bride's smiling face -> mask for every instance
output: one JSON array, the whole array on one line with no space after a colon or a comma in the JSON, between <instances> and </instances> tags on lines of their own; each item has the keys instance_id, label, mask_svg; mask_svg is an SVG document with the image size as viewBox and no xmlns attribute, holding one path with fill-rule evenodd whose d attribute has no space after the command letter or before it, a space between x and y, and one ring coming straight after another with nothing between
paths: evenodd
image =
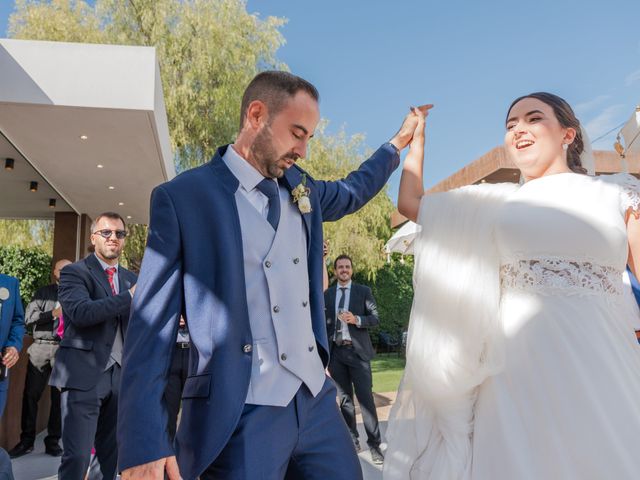
<instances>
[{"instance_id":1,"label":"bride's smiling face","mask_svg":"<svg viewBox=\"0 0 640 480\"><path fill-rule=\"evenodd\" d=\"M571 128L563 128L555 115L552 107L535 98L524 98L515 104L509 112L506 124L505 146L510 157L523 174L526 180L540 177L546 174L566 172L571 171L567 165L566 154L562 144L571 143L575 135L575 130Z\"/></svg>"}]
</instances>

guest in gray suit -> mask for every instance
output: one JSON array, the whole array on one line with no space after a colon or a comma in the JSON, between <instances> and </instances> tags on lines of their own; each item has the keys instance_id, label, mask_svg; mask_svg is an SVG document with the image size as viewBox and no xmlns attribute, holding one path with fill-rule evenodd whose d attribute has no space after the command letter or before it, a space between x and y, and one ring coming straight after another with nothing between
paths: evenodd
<instances>
[{"instance_id":1,"label":"guest in gray suit","mask_svg":"<svg viewBox=\"0 0 640 480\"><path fill-rule=\"evenodd\" d=\"M83 480L89 466L91 450L94 445L99 468L91 469L90 478L116 479L117 468L116 425L123 338L126 333L132 296L135 289L136 275L119 265L119 258L125 245L126 229L125 222L118 213L107 212L98 216L91 226L91 240L96 252L63 269L60 276L59 297L64 317L64 335L59 347L50 382L52 386L61 388L63 454L58 477L65 480Z\"/></svg>"},{"instance_id":2,"label":"guest in gray suit","mask_svg":"<svg viewBox=\"0 0 640 480\"><path fill-rule=\"evenodd\" d=\"M335 259L334 266L338 282L325 292L327 332L331 347L331 356L328 368L330 374L337 386L341 412L349 429L357 451L360 451L359 435L356 427L355 408L353 400L354 388L361 410L369 447L373 463L383 464L384 457L380 449L381 439L378 420L372 392L372 375L370 362L375 354L367 329L379 323L376 302L369 287L351 282L353 271L351 258L346 255L340 255Z\"/></svg>"}]
</instances>

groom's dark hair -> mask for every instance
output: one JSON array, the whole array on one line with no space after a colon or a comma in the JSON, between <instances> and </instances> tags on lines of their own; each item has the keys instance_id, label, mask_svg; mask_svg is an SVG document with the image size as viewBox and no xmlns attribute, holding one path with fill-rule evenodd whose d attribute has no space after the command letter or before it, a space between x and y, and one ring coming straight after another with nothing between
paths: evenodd
<instances>
[{"instance_id":1,"label":"groom's dark hair","mask_svg":"<svg viewBox=\"0 0 640 480\"><path fill-rule=\"evenodd\" d=\"M302 78L287 72L281 71L264 71L255 76L246 89L243 95L241 106L240 131L242 130L246 116L247 110L250 103L256 100L260 100L266 104L271 118L282 109L286 101L300 91L304 91L308 94L317 102L319 101L319 93L315 86Z\"/></svg>"}]
</instances>

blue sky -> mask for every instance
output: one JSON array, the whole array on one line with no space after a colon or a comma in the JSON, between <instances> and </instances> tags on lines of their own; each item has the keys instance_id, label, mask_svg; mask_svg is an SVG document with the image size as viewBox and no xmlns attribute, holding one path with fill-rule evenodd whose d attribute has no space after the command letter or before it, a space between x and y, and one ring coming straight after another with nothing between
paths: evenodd
<instances>
[{"instance_id":1,"label":"blue sky","mask_svg":"<svg viewBox=\"0 0 640 480\"><path fill-rule=\"evenodd\" d=\"M424 103L436 104L428 120L424 186L431 186L501 143L503 139L505 110L516 96L545 89L570 101L593 140L626 120L640 101L640 1L544 0L518 2L499 0L397 1L367 0L336 1L248 0L247 10L264 18L270 15L289 18L282 31L287 42L277 54L294 72L313 82L321 90L321 115L330 121L330 132L345 126L347 133L365 133L367 146L375 148L393 135L409 106ZM4 31L14 1L0 0L0 33ZM612 149L615 133L594 144L595 149ZM395 203L399 178L399 170L390 180L390 194Z\"/></svg>"}]
</instances>

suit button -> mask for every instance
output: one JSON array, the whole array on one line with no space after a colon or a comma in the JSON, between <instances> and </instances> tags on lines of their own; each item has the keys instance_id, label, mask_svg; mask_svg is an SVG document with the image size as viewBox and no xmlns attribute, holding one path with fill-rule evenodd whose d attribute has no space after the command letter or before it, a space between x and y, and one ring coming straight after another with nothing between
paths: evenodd
<instances>
[{"instance_id":1,"label":"suit button","mask_svg":"<svg viewBox=\"0 0 640 480\"><path fill-rule=\"evenodd\" d=\"M267 260L265 263L265 267L268 268L269 268L273 265L272 264L271 262Z\"/></svg>"},{"instance_id":2,"label":"suit button","mask_svg":"<svg viewBox=\"0 0 640 480\"><path fill-rule=\"evenodd\" d=\"M293 259L293 263L296 264L300 263L299 262L299 258L297 257Z\"/></svg>"},{"instance_id":3,"label":"suit button","mask_svg":"<svg viewBox=\"0 0 640 480\"><path fill-rule=\"evenodd\" d=\"M273 310L276 314L277 313L280 311L280 307L277 305L276 304L273 308Z\"/></svg>"},{"instance_id":4,"label":"suit button","mask_svg":"<svg viewBox=\"0 0 640 480\"><path fill-rule=\"evenodd\" d=\"M302 304L303 307L305 307L309 304L308 303L307 301L303 301Z\"/></svg>"},{"instance_id":5,"label":"suit button","mask_svg":"<svg viewBox=\"0 0 640 480\"><path fill-rule=\"evenodd\" d=\"M311 344L308 348L309 353L310 352L313 352L314 348L313 344L312 346Z\"/></svg>"},{"instance_id":6,"label":"suit button","mask_svg":"<svg viewBox=\"0 0 640 480\"><path fill-rule=\"evenodd\" d=\"M287 355L284 353L280 355L282 356L280 357L282 361L286 361L287 359Z\"/></svg>"},{"instance_id":7,"label":"suit button","mask_svg":"<svg viewBox=\"0 0 640 480\"><path fill-rule=\"evenodd\" d=\"M243 347L243 352L246 353L251 353L252 351L252 345L250 344L245 344Z\"/></svg>"}]
</instances>

